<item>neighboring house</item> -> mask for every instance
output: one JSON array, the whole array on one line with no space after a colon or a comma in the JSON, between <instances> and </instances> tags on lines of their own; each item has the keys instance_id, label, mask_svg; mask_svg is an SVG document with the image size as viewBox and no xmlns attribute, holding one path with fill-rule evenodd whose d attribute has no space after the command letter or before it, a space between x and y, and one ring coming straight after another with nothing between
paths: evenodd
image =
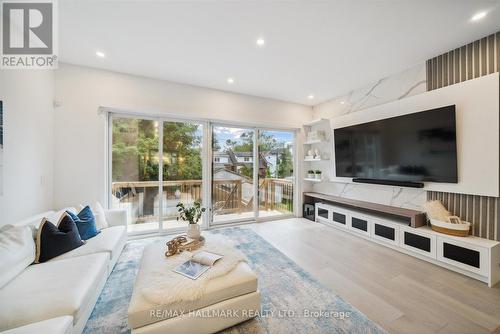
<instances>
[{"instance_id":1,"label":"neighboring house","mask_svg":"<svg viewBox=\"0 0 500 334\"><path fill-rule=\"evenodd\" d=\"M279 153L277 150L273 150L275 151L266 152L262 152L261 155L261 159L265 160L266 162L266 168L269 169L270 175L273 177L277 177L277 169Z\"/></svg>"},{"instance_id":2,"label":"neighboring house","mask_svg":"<svg viewBox=\"0 0 500 334\"><path fill-rule=\"evenodd\" d=\"M214 165L223 165L229 163L229 155L225 152L220 152L216 151L218 152L214 152L213 157L213 161Z\"/></svg>"},{"instance_id":3,"label":"neighboring house","mask_svg":"<svg viewBox=\"0 0 500 334\"><path fill-rule=\"evenodd\" d=\"M252 167L254 162L253 159L253 152L235 152L229 149L224 152L214 152L213 159L213 165L214 171L217 170L223 169L237 173L243 166ZM278 158L278 151L271 151L269 152L264 152L260 153L259 166L259 176L266 177L268 168L272 176L275 175Z\"/></svg>"},{"instance_id":4,"label":"neighboring house","mask_svg":"<svg viewBox=\"0 0 500 334\"><path fill-rule=\"evenodd\" d=\"M238 163L251 164L253 163L253 152L234 152L235 157Z\"/></svg>"},{"instance_id":5,"label":"neighboring house","mask_svg":"<svg viewBox=\"0 0 500 334\"><path fill-rule=\"evenodd\" d=\"M226 165L235 166L242 166L246 165L251 166L253 163L253 152L234 152L230 149L226 150L228 151L222 152L214 152L213 161L214 165L218 167L222 167Z\"/></svg>"}]
</instances>

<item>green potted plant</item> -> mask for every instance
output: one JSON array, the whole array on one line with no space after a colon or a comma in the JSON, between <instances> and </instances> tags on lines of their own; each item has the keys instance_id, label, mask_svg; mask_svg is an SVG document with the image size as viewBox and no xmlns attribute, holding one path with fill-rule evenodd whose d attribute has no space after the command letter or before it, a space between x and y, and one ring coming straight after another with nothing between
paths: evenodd
<instances>
[{"instance_id":1,"label":"green potted plant","mask_svg":"<svg viewBox=\"0 0 500 334\"><path fill-rule=\"evenodd\" d=\"M315 173L315 178L317 179L321 179L322 173L322 171L320 170L316 170Z\"/></svg>"},{"instance_id":2,"label":"green potted plant","mask_svg":"<svg viewBox=\"0 0 500 334\"><path fill-rule=\"evenodd\" d=\"M177 220L181 220L187 222L188 226L186 234L190 238L198 240L201 237L200 226L197 224L206 210L207 209L201 206L201 201L197 200L190 206L186 206L180 202L176 205L178 212Z\"/></svg>"},{"instance_id":3,"label":"green potted plant","mask_svg":"<svg viewBox=\"0 0 500 334\"><path fill-rule=\"evenodd\" d=\"M307 178L311 178L309 179L315 178L315 174L314 170L308 170L307 174Z\"/></svg>"}]
</instances>

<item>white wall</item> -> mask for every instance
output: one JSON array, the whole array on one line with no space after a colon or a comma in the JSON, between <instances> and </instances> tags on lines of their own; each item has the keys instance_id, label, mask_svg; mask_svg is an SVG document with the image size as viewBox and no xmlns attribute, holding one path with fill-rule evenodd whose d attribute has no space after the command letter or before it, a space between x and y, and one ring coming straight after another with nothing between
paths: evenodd
<instances>
[{"instance_id":1,"label":"white wall","mask_svg":"<svg viewBox=\"0 0 500 334\"><path fill-rule=\"evenodd\" d=\"M307 106L186 85L66 64L60 64L56 74L56 100L59 105L55 110L55 166L54 195L55 207L60 207L97 200L104 202L105 172L105 118L98 114L98 107L103 106L138 111L154 111L158 113L176 114L193 117L259 124L293 127L299 128L303 123L312 119L312 109Z\"/></svg>"},{"instance_id":2,"label":"white wall","mask_svg":"<svg viewBox=\"0 0 500 334\"><path fill-rule=\"evenodd\" d=\"M0 225L10 223L50 209L53 203L53 157L54 129L53 122L54 72L42 70L1 70L0 75L0 98L3 102L4 118L3 189L3 196L0 196Z\"/></svg>"}]
</instances>

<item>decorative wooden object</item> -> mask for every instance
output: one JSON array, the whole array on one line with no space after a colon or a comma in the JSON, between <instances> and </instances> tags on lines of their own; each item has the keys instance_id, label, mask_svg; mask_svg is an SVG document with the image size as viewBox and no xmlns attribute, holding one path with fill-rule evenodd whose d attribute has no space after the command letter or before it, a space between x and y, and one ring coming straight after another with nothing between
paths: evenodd
<instances>
[{"instance_id":1,"label":"decorative wooden object","mask_svg":"<svg viewBox=\"0 0 500 334\"><path fill-rule=\"evenodd\" d=\"M398 218L403 218L404 220L409 222L409 226L416 228L426 225L426 216L424 212L408 209L397 207L362 201L350 199L314 192L304 192L304 196L315 198L350 208L392 216Z\"/></svg>"},{"instance_id":2,"label":"decorative wooden object","mask_svg":"<svg viewBox=\"0 0 500 334\"><path fill-rule=\"evenodd\" d=\"M174 238L166 243L167 247L167 250L164 256L169 257L178 254L184 251L192 251L197 249L204 245L206 239L202 236L197 240L189 239L186 235L182 235Z\"/></svg>"}]
</instances>

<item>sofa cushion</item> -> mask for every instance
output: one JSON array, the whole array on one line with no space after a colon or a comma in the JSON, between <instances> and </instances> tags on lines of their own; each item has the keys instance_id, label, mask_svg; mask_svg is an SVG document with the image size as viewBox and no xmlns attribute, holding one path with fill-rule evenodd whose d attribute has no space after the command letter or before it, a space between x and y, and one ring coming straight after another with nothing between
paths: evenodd
<instances>
[{"instance_id":1,"label":"sofa cushion","mask_svg":"<svg viewBox=\"0 0 500 334\"><path fill-rule=\"evenodd\" d=\"M71 334L73 327L73 316L63 316L61 317L53 318L51 319L37 322L19 327L5 331L1 332L0 334L32 334L36 333L65 334Z\"/></svg>"},{"instance_id":2,"label":"sofa cushion","mask_svg":"<svg viewBox=\"0 0 500 334\"><path fill-rule=\"evenodd\" d=\"M30 217L25 219L17 222L13 225L18 226L28 226L30 227L32 231L33 239L36 240L36 236L38 228L42 219L54 214L56 212L52 211L48 211Z\"/></svg>"},{"instance_id":3,"label":"sofa cushion","mask_svg":"<svg viewBox=\"0 0 500 334\"><path fill-rule=\"evenodd\" d=\"M65 260L48 262L40 264L31 265L24 271L0 290L0 331L14 328L35 322L66 315L72 316L74 323L78 322L81 316L85 316L85 312L94 305L88 305L99 292L107 277L107 266L108 258L107 254L100 253L86 256L77 257Z\"/></svg>"},{"instance_id":4,"label":"sofa cushion","mask_svg":"<svg viewBox=\"0 0 500 334\"><path fill-rule=\"evenodd\" d=\"M43 219L37 232L36 249L36 254L35 263L40 263L45 262L55 257L82 246L84 243L81 239L78 229L75 223L67 213L66 213L61 216L59 221L56 226L46 219Z\"/></svg>"},{"instance_id":5,"label":"sofa cushion","mask_svg":"<svg viewBox=\"0 0 500 334\"><path fill-rule=\"evenodd\" d=\"M67 259L79 256L98 253L106 253L110 259L119 256L122 250L123 245L127 238L126 229L124 226L116 226L101 230L101 233L94 237L86 241L85 245L82 246L52 259L52 261Z\"/></svg>"},{"instance_id":6,"label":"sofa cushion","mask_svg":"<svg viewBox=\"0 0 500 334\"><path fill-rule=\"evenodd\" d=\"M35 260L35 243L32 237L32 229L28 226L22 226L5 225L0 230L0 288L18 275Z\"/></svg>"},{"instance_id":7,"label":"sofa cushion","mask_svg":"<svg viewBox=\"0 0 500 334\"><path fill-rule=\"evenodd\" d=\"M86 206L77 214L67 210L67 214L72 218L76 225L78 229L81 239L85 240L89 239L97 235L100 231L97 230L96 225L96 219L90 207Z\"/></svg>"},{"instance_id":8,"label":"sofa cushion","mask_svg":"<svg viewBox=\"0 0 500 334\"><path fill-rule=\"evenodd\" d=\"M15 225L18 226L24 225L29 226L38 226L43 218L55 214L55 211L48 211L32 216L29 217L16 223Z\"/></svg>"}]
</instances>

